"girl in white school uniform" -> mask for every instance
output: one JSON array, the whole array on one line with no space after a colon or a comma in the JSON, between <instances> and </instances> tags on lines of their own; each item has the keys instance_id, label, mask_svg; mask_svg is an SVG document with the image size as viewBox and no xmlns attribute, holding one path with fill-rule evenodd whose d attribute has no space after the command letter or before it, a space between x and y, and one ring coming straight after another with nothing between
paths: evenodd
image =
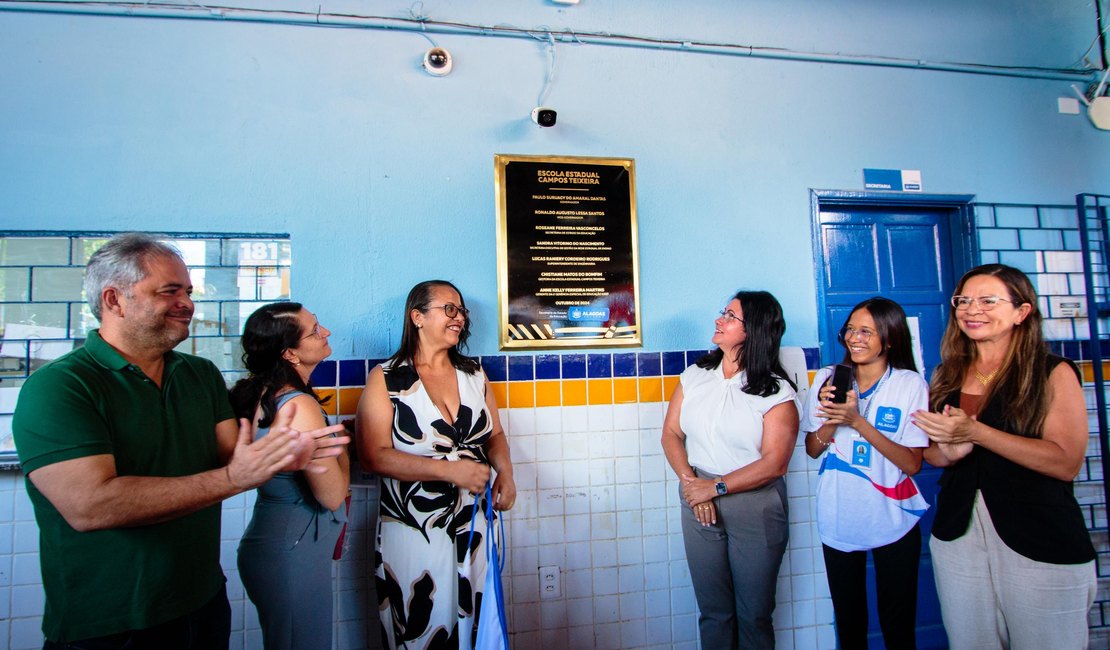
<instances>
[{"instance_id":1,"label":"girl in white school uniform","mask_svg":"<svg viewBox=\"0 0 1110 650\"><path fill-rule=\"evenodd\" d=\"M875 297L856 305L838 335L846 350L843 364L852 368L853 386L842 403L833 402L832 366L818 371L804 409L801 430L806 431L806 451L813 458L823 457L817 494L817 518L834 612L840 649L867 648L868 611L866 589L866 559L869 551L874 559L880 625L887 648L914 649L918 568L922 539L918 521L929 507L912 478L920 469L928 438L911 420L910 414L928 405L928 384L916 370L911 348L911 338L903 309L891 300Z\"/></svg>"}]
</instances>

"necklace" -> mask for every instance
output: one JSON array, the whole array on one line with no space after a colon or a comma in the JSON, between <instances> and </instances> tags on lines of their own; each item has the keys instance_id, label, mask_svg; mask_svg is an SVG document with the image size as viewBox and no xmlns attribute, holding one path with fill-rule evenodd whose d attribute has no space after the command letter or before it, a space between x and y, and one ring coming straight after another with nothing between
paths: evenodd
<instances>
[{"instance_id":1,"label":"necklace","mask_svg":"<svg viewBox=\"0 0 1110 650\"><path fill-rule=\"evenodd\" d=\"M990 384L998 373L1001 368L996 368L995 370L986 375L982 374L977 368L974 373L976 379L981 385L986 386Z\"/></svg>"}]
</instances>

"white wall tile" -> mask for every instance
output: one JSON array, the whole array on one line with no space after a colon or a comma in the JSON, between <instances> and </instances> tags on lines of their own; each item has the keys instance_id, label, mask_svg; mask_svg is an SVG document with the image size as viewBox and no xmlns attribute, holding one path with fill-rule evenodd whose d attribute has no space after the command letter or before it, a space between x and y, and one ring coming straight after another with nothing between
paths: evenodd
<instances>
[{"instance_id":1,"label":"white wall tile","mask_svg":"<svg viewBox=\"0 0 1110 650\"><path fill-rule=\"evenodd\" d=\"M609 431L613 430L613 405L587 405L588 431Z\"/></svg>"},{"instance_id":2,"label":"white wall tile","mask_svg":"<svg viewBox=\"0 0 1110 650\"><path fill-rule=\"evenodd\" d=\"M1083 267L1082 253L1071 251L1044 251L1044 270L1050 273L1082 273Z\"/></svg>"},{"instance_id":3,"label":"white wall tile","mask_svg":"<svg viewBox=\"0 0 1110 650\"><path fill-rule=\"evenodd\" d=\"M567 604L565 599L556 600L541 601L540 606L540 613L541 623L544 629L559 628L567 627Z\"/></svg>"},{"instance_id":4,"label":"white wall tile","mask_svg":"<svg viewBox=\"0 0 1110 650\"><path fill-rule=\"evenodd\" d=\"M651 536L666 535L668 526L667 522L668 518L666 508L653 507L655 508L646 508L641 511L641 518L643 529L644 536Z\"/></svg>"},{"instance_id":5,"label":"white wall tile","mask_svg":"<svg viewBox=\"0 0 1110 650\"><path fill-rule=\"evenodd\" d=\"M795 603L810 601L817 597L816 592L814 574L808 574L806 575L798 575L792 576L791 582L792 588L792 598Z\"/></svg>"},{"instance_id":6,"label":"white wall tile","mask_svg":"<svg viewBox=\"0 0 1110 650\"><path fill-rule=\"evenodd\" d=\"M555 462L564 458L563 451L563 438L562 434L554 433L556 434L542 434L534 436L536 448L535 453L537 462Z\"/></svg>"},{"instance_id":7,"label":"white wall tile","mask_svg":"<svg viewBox=\"0 0 1110 650\"><path fill-rule=\"evenodd\" d=\"M640 612L639 617L643 616L643 606L642 595L644 591L644 571L642 562L637 563L632 563L618 567L618 584L619 592L623 595L638 595L640 599Z\"/></svg>"},{"instance_id":8,"label":"white wall tile","mask_svg":"<svg viewBox=\"0 0 1110 650\"><path fill-rule=\"evenodd\" d=\"M657 454L646 454L641 457L641 480L646 481L660 481L667 480L670 469L665 460L661 452Z\"/></svg>"},{"instance_id":9,"label":"white wall tile","mask_svg":"<svg viewBox=\"0 0 1110 650\"><path fill-rule=\"evenodd\" d=\"M641 510L641 493L640 484L630 483L628 484L621 484L616 486L616 506L619 511L636 511Z\"/></svg>"},{"instance_id":10,"label":"white wall tile","mask_svg":"<svg viewBox=\"0 0 1110 650\"><path fill-rule=\"evenodd\" d=\"M541 630L541 650L564 650L570 646L568 629L566 627L564 622L560 627L552 628L545 625L545 629Z\"/></svg>"},{"instance_id":11,"label":"white wall tile","mask_svg":"<svg viewBox=\"0 0 1110 650\"><path fill-rule=\"evenodd\" d=\"M569 407L562 407L562 430L565 432L577 432L590 430L587 412L588 406L571 406Z\"/></svg>"},{"instance_id":12,"label":"white wall tile","mask_svg":"<svg viewBox=\"0 0 1110 650\"><path fill-rule=\"evenodd\" d=\"M696 603L692 587L684 586L680 587L672 587L671 594L671 606L672 614L677 615L692 613L696 611Z\"/></svg>"},{"instance_id":13,"label":"white wall tile","mask_svg":"<svg viewBox=\"0 0 1110 650\"><path fill-rule=\"evenodd\" d=\"M618 563L617 558L617 541L610 539L604 539L591 542L591 549L592 564L595 569L606 567L616 567ZM614 578L612 588L615 590L618 586ZM615 592L599 592L602 593L617 593ZM616 577L615 571L612 577Z\"/></svg>"},{"instance_id":14,"label":"white wall tile","mask_svg":"<svg viewBox=\"0 0 1110 650\"><path fill-rule=\"evenodd\" d=\"M639 430L641 427L639 419L640 408L638 403L630 404L617 404L613 405L613 431L626 431Z\"/></svg>"},{"instance_id":15,"label":"white wall tile","mask_svg":"<svg viewBox=\"0 0 1110 650\"><path fill-rule=\"evenodd\" d=\"M563 479L565 487L585 487L589 485L589 460L566 460L562 463L563 469Z\"/></svg>"},{"instance_id":16,"label":"white wall tile","mask_svg":"<svg viewBox=\"0 0 1110 650\"><path fill-rule=\"evenodd\" d=\"M535 416L535 411L531 408L512 408L499 411L503 420L504 418L503 412L508 411L508 421L509 425L507 430L514 436L529 436L536 433Z\"/></svg>"},{"instance_id":17,"label":"white wall tile","mask_svg":"<svg viewBox=\"0 0 1110 650\"><path fill-rule=\"evenodd\" d=\"M592 598L594 594L593 583L593 573L591 568L568 571L564 573L564 580L563 584L565 591L565 597L569 599Z\"/></svg>"},{"instance_id":18,"label":"white wall tile","mask_svg":"<svg viewBox=\"0 0 1110 650\"><path fill-rule=\"evenodd\" d=\"M665 562L669 561L670 557L668 545L668 537L665 535L652 535L644 537L644 554L645 562Z\"/></svg>"},{"instance_id":19,"label":"white wall tile","mask_svg":"<svg viewBox=\"0 0 1110 650\"><path fill-rule=\"evenodd\" d=\"M41 584L32 585L14 586L11 590L11 615L13 619L28 617L39 617L44 613L45 597Z\"/></svg>"},{"instance_id":20,"label":"white wall tile","mask_svg":"<svg viewBox=\"0 0 1110 650\"><path fill-rule=\"evenodd\" d=\"M1042 320L1045 339L1073 339L1075 336L1074 324L1072 319L1061 319L1050 318ZM1084 335L1088 332L1083 332Z\"/></svg>"},{"instance_id":21,"label":"white wall tile","mask_svg":"<svg viewBox=\"0 0 1110 650\"><path fill-rule=\"evenodd\" d=\"M41 621L37 618L18 618L11 621L10 632L11 650L36 650L42 647L44 638L41 628Z\"/></svg>"},{"instance_id":22,"label":"white wall tile","mask_svg":"<svg viewBox=\"0 0 1110 650\"><path fill-rule=\"evenodd\" d=\"M589 457L593 459L599 459L612 460L614 457L614 441L618 434L613 431L591 431L588 435L588 449Z\"/></svg>"},{"instance_id":23,"label":"white wall tile","mask_svg":"<svg viewBox=\"0 0 1110 650\"><path fill-rule=\"evenodd\" d=\"M17 554L12 556L12 569L11 584L16 586L29 585L35 585L41 587L41 577L39 557L37 553L27 553L23 554Z\"/></svg>"},{"instance_id":24,"label":"white wall tile","mask_svg":"<svg viewBox=\"0 0 1110 650\"><path fill-rule=\"evenodd\" d=\"M633 538L636 543L642 547L642 538L643 532L642 519L642 515L640 511L617 512L617 538Z\"/></svg>"},{"instance_id":25,"label":"white wall tile","mask_svg":"<svg viewBox=\"0 0 1110 650\"><path fill-rule=\"evenodd\" d=\"M566 544L566 565L568 570L581 569L588 569L592 568L592 561L590 557L590 546L588 541L578 541Z\"/></svg>"},{"instance_id":26,"label":"white wall tile","mask_svg":"<svg viewBox=\"0 0 1110 650\"><path fill-rule=\"evenodd\" d=\"M558 543L547 543L541 544L538 548L538 557L537 566L553 566L565 567L567 557L566 552L567 546L560 542Z\"/></svg>"},{"instance_id":27,"label":"white wall tile","mask_svg":"<svg viewBox=\"0 0 1110 650\"><path fill-rule=\"evenodd\" d=\"M514 478L518 491L534 491L537 487L536 483L537 469L536 463L532 462L520 462L515 458L513 458L513 470ZM366 516L363 511L359 521L366 521Z\"/></svg>"},{"instance_id":28,"label":"white wall tile","mask_svg":"<svg viewBox=\"0 0 1110 650\"><path fill-rule=\"evenodd\" d=\"M13 553L37 553L39 546L39 533L38 528L33 520L26 520L20 521L18 519L14 525Z\"/></svg>"},{"instance_id":29,"label":"white wall tile","mask_svg":"<svg viewBox=\"0 0 1110 650\"><path fill-rule=\"evenodd\" d=\"M569 432L563 434L563 450L562 457L564 460L577 459L589 459L589 437L594 433L578 432Z\"/></svg>"},{"instance_id":30,"label":"white wall tile","mask_svg":"<svg viewBox=\"0 0 1110 650\"><path fill-rule=\"evenodd\" d=\"M564 490L564 506L567 515L577 515L590 513L591 509L591 496L588 488L583 487L579 488L569 488Z\"/></svg>"},{"instance_id":31,"label":"white wall tile","mask_svg":"<svg viewBox=\"0 0 1110 650\"><path fill-rule=\"evenodd\" d=\"M509 550L511 561L510 566L511 570L509 573L514 576L519 575L527 575L538 581L538 575L537 570L540 565L539 560L539 549L535 546L515 546Z\"/></svg>"},{"instance_id":32,"label":"white wall tile","mask_svg":"<svg viewBox=\"0 0 1110 650\"><path fill-rule=\"evenodd\" d=\"M620 625L620 648L635 648L644 646L647 640L645 622L642 616L629 621L624 615L622 607L622 621Z\"/></svg>"},{"instance_id":33,"label":"white wall tile","mask_svg":"<svg viewBox=\"0 0 1110 650\"><path fill-rule=\"evenodd\" d=\"M547 517L560 516L564 514L564 498L562 489L537 490L537 505L536 514L540 517Z\"/></svg>"},{"instance_id":34,"label":"white wall tile","mask_svg":"<svg viewBox=\"0 0 1110 650\"><path fill-rule=\"evenodd\" d=\"M642 565L644 560L643 543L641 538L637 537L618 538L618 563L622 566L635 565L640 567L641 575L642 580ZM638 590L643 589L642 583ZM618 517L618 529L619 527L619 515Z\"/></svg>"},{"instance_id":35,"label":"white wall tile","mask_svg":"<svg viewBox=\"0 0 1110 650\"><path fill-rule=\"evenodd\" d=\"M565 516L565 539L568 541L586 541L590 539L590 519L589 515Z\"/></svg>"},{"instance_id":36,"label":"white wall tile","mask_svg":"<svg viewBox=\"0 0 1110 650\"><path fill-rule=\"evenodd\" d=\"M591 485L597 486L601 485L606 486L611 486L614 482L614 458L610 457L594 458L589 461L589 480Z\"/></svg>"},{"instance_id":37,"label":"white wall tile","mask_svg":"<svg viewBox=\"0 0 1110 650\"><path fill-rule=\"evenodd\" d=\"M594 629L592 625L584 626L581 625L575 626L573 622L568 631L566 648L591 648L595 647ZM591 611L590 618L592 622L592 598L590 604Z\"/></svg>"},{"instance_id":38,"label":"white wall tile","mask_svg":"<svg viewBox=\"0 0 1110 650\"><path fill-rule=\"evenodd\" d=\"M591 538L594 540L611 540L616 538L616 514L610 511L598 511L591 514Z\"/></svg>"},{"instance_id":39,"label":"white wall tile","mask_svg":"<svg viewBox=\"0 0 1110 650\"><path fill-rule=\"evenodd\" d=\"M816 628L812 627L801 627L793 630L794 644L794 648L817 648L817 639Z\"/></svg>"},{"instance_id":40,"label":"white wall tile","mask_svg":"<svg viewBox=\"0 0 1110 650\"><path fill-rule=\"evenodd\" d=\"M537 407L534 409L535 419L534 429L536 434L561 433L563 429L563 418L564 408L556 406L550 407Z\"/></svg>"},{"instance_id":41,"label":"white wall tile","mask_svg":"<svg viewBox=\"0 0 1110 650\"><path fill-rule=\"evenodd\" d=\"M562 489L564 484L563 481L564 468L563 463L554 461L550 462L536 462L536 486L538 490L549 489Z\"/></svg>"},{"instance_id":42,"label":"white wall tile","mask_svg":"<svg viewBox=\"0 0 1110 650\"><path fill-rule=\"evenodd\" d=\"M603 590L608 588L603 585L599 585L595 580L595 593L601 593L605 595L594 596L594 619L595 625L616 622L620 620L619 604L619 600L616 595L602 591L598 592L599 587Z\"/></svg>"},{"instance_id":43,"label":"white wall tile","mask_svg":"<svg viewBox=\"0 0 1110 650\"><path fill-rule=\"evenodd\" d=\"M533 605L540 600L538 572L534 571L532 573L513 576L507 578L503 576L503 582L511 583L512 595L511 604L513 605L514 621L525 604L531 604L528 609L536 609ZM537 629L535 628L523 628L527 629ZM538 613L534 616L538 617Z\"/></svg>"},{"instance_id":44,"label":"white wall tile","mask_svg":"<svg viewBox=\"0 0 1110 650\"><path fill-rule=\"evenodd\" d=\"M594 633L595 635L595 647L599 650L618 650L621 648L620 641L620 623L615 621L596 624Z\"/></svg>"},{"instance_id":45,"label":"white wall tile","mask_svg":"<svg viewBox=\"0 0 1110 650\"><path fill-rule=\"evenodd\" d=\"M12 583L12 555L2 555L0 558L0 587L10 587Z\"/></svg>"},{"instance_id":46,"label":"white wall tile","mask_svg":"<svg viewBox=\"0 0 1110 650\"><path fill-rule=\"evenodd\" d=\"M688 613L674 612L672 616L672 640L677 643L685 641L692 642L697 638L696 614Z\"/></svg>"},{"instance_id":47,"label":"white wall tile","mask_svg":"<svg viewBox=\"0 0 1110 650\"><path fill-rule=\"evenodd\" d=\"M536 436L530 435L519 435L515 434L507 436L510 446L511 457L514 465L514 478L515 476L515 466L519 463L531 463L537 460L536 443Z\"/></svg>"},{"instance_id":48,"label":"white wall tile","mask_svg":"<svg viewBox=\"0 0 1110 650\"><path fill-rule=\"evenodd\" d=\"M616 507L617 496L613 487L609 484L604 484L600 486L595 486L590 488L591 502L591 512L598 513L613 512Z\"/></svg>"},{"instance_id":49,"label":"white wall tile","mask_svg":"<svg viewBox=\"0 0 1110 650\"><path fill-rule=\"evenodd\" d=\"M626 483L638 483L640 480L640 460L636 457L617 457L614 461L614 474L615 482L619 484Z\"/></svg>"},{"instance_id":50,"label":"white wall tile","mask_svg":"<svg viewBox=\"0 0 1110 650\"><path fill-rule=\"evenodd\" d=\"M648 402L638 404L639 416L639 425L641 429L661 429L663 422L664 406L664 402Z\"/></svg>"},{"instance_id":51,"label":"white wall tile","mask_svg":"<svg viewBox=\"0 0 1110 650\"><path fill-rule=\"evenodd\" d=\"M511 606L513 630L513 633L535 631L541 629L540 607L534 602L524 604L515 604Z\"/></svg>"},{"instance_id":52,"label":"white wall tile","mask_svg":"<svg viewBox=\"0 0 1110 650\"><path fill-rule=\"evenodd\" d=\"M647 428L641 427L638 432L639 444L639 450L641 455L662 455L661 439L662 433L661 428Z\"/></svg>"},{"instance_id":53,"label":"white wall tile","mask_svg":"<svg viewBox=\"0 0 1110 650\"><path fill-rule=\"evenodd\" d=\"M652 644L659 646L670 647L671 635L671 620L670 620L669 612L665 615L661 615L654 619L650 614L646 620L646 633L648 641Z\"/></svg>"},{"instance_id":54,"label":"white wall tile","mask_svg":"<svg viewBox=\"0 0 1110 650\"><path fill-rule=\"evenodd\" d=\"M645 559L644 568L644 587L645 591L651 592L655 590L668 590L670 587L670 577L669 562L665 561L647 562ZM669 611L669 598L667 606Z\"/></svg>"}]
</instances>

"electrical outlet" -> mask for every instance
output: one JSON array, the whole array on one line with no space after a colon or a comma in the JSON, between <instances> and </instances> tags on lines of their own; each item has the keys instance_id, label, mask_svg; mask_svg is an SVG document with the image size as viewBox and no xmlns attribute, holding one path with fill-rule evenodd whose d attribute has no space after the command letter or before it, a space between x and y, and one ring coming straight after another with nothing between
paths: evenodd
<instances>
[{"instance_id":1,"label":"electrical outlet","mask_svg":"<svg viewBox=\"0 0 1110 650\"><path fill-rule=\"evenodd\" d=\"M541 599L553 599L561 597L561 585L560 568L557 566L541 566L539 569L539 586Z\"/></svg>"}]
</instances>

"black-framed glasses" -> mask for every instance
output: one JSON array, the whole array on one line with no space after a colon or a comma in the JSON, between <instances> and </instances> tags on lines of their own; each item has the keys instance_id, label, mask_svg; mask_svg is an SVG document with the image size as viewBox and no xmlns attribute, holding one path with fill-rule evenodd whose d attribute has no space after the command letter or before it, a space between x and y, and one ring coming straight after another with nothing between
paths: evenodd
<instances>
[{"instance_id":1,"label":"black-framed glasses","mask_svg":"<svg viewBox=\"0 0 1110 650\"><path fill-rule=\"evenodd\" d=\"M448 318L454 318L461 313L465 319L469 314L469 309L450 303L446 303L442 305L430 305L425 309L429 310L437 308L442 308Z\"/></svg>"},{"instance_id":2,"label":"black-framed glasses","mask_svg":"<svg viewBox=\"0 0 1110 650\"><path fill-rule=\"evenodd\" d=\"M876 331L866 328L861 328L857 329L849 327L844 327L839 332L839 337L842 342L850 340L857 340L863 343L869 342L873 336L877 335Z\"/></svg>"},{"instance_id":3,"label":"black-framed glasses","mask_svg":"<svg viewBox=\"0 0 1110 650\"><path fill-rule=\"evenodd\" d=\"M746 325L745 321L739 317L734 313L730 310L726 309L719 312L720 317L724 318L726 320L739 322L742 325Z\"/></svg>"},{"instance_id":4,"label":"black-framed glasses","mask_svg":"<svg viewBox=\"0 0 1110 650\"><path fill-rule=\"evenodd\" d=\"M959 295L954 295L951 299L952 306L957 310L965 310L970 308L973 303L977 303L981 311L989 311L995 308L999 302L1005 302L1015 304L1012 300L993 295L974 297Z\"/></svg>"}]
</instances>

